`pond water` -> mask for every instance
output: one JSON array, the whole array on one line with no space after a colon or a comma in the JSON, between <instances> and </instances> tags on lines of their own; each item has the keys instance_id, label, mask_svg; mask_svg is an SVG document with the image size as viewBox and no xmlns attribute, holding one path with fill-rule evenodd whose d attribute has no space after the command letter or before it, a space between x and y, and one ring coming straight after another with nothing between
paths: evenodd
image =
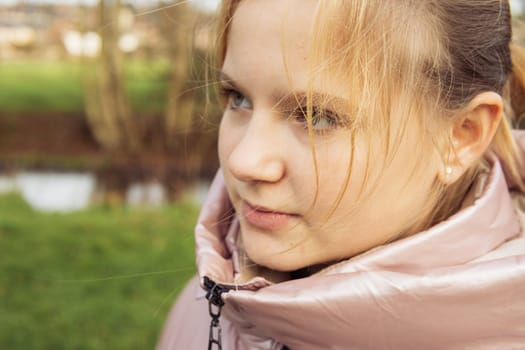
<instances>
[{"instance_id":1,"label":"pond water","mask_svg":"<svg viewBox=\"0 0 525 350\"><path fill-rule=\"evenodd\" d=\"M101 189L97 185L97 180L94 174L87 172L71 172L67 173L51 172L22 172L12 175L0 175L0 194L16 191L20 193L33 209L45 212L70 212L84 209L90 206L96 196L100 196ZM151 207L160 207L167 204L169 196L164 186L156 181L131 183L123 195L125 204L130 206ZM197 181L189 186L180 197L191 200L200 206L203 202L210 184L205 181Z\"/></svg>"},{"instance_id":2,"label":"pond water","mask_svg":"<svg viewBox=\"0 0 525 350\"><path fill-rule=\"evenodd\" d=\"M22 196L33 208L43 211L55 211L59 212L79 210L87 207L95 190L96 184L95 177L87 173L46 173L24 172L15 176L15 183Z\"/></svg>"}]
</instances>

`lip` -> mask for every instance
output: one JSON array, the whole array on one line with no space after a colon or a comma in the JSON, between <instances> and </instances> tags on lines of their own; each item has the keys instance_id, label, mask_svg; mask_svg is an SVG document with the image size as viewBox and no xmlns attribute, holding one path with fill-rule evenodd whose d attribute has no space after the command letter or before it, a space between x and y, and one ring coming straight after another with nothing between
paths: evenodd
<instances>
[{"instance_id":1,"label":"lip","mask_svg":"<svg viewBox=\"0 0 525 350\"><path fill-rule=\"evenodd\" d=\"M286 228L290 225L292 221L298 217L298 215L276 211L268 208L251 204L245 201L242 201L242 215L248 224L259 229L270 231L274 231Z\"/></svg>"}]
</instances>

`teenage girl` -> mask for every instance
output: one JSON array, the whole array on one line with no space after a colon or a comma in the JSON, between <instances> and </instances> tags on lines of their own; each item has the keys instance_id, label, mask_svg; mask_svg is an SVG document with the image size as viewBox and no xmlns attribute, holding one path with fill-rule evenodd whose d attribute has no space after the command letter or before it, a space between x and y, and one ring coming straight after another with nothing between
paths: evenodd
<instances>
[{"instance_id":1,"label":"teenage girl","mask_svg":"<svg viewBox=\"0 0 525 350\"><path fill-rule=\"evenodd\" d=\"M165 326L157 349L290 349L297 350L320 349L525 349L525 239L522 234L525 204L523 154L525 135L509 130L514 106L521 106L523 68L516 65L523 49L511 47L511 20L508 0L225 0L218 19L216 66L224 108L218 147L221 166L195 229L198 274L181 294Z\"/></svg>"}]
</instances>

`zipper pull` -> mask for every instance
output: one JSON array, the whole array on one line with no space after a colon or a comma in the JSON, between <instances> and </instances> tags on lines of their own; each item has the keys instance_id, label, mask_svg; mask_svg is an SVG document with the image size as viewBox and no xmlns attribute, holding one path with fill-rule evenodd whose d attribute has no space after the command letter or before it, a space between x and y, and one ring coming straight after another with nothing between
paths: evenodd
<instances>
[{"instance_id":1,"label":"zipper pull","mask_svg":"<svg viewBox=\"0 0 525 350\"><path fill-rule=\"evenodd\" d=\"M208 350L212 350L214 345L216 345L218 350L222 350L222 332L220 324L220 320L221 312L224 302L221 297L222 294L228 291L228 289L216 283L212 280L205 276L204 277L204 287L207 289L206 298L209 302L209 313L211 320L209 334Z\"/></svg>"}]
</instances>

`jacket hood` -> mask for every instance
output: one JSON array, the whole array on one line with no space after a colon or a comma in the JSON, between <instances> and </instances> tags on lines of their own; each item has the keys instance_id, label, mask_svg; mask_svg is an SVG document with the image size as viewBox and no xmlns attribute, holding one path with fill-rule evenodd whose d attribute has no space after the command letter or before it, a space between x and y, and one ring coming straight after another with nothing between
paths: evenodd
<instances>
[{"instance_id":1,"label":"jacket hood","mask_svg":"<svg viewBox=\"0 0 525 350\"><path fill-rule=\"evenodd\" d=\"M235 284L239 271L239 251L235 244L239 227L229 203L221 172L216 176L196 227L196 249L198 270L201 280L206 276L231 288L223 297L225 304L223 313L246 349L281 349L284 343L291 349L522 349L525 343L525 245L521 232L522 194L509 192L500 161L492 154L490 172L479 177L470 194L472 200L453 216L428 230L370 251L329 267L309 277L274 284L259 276L243 284Z\"/></svg>"}]
</instances>

